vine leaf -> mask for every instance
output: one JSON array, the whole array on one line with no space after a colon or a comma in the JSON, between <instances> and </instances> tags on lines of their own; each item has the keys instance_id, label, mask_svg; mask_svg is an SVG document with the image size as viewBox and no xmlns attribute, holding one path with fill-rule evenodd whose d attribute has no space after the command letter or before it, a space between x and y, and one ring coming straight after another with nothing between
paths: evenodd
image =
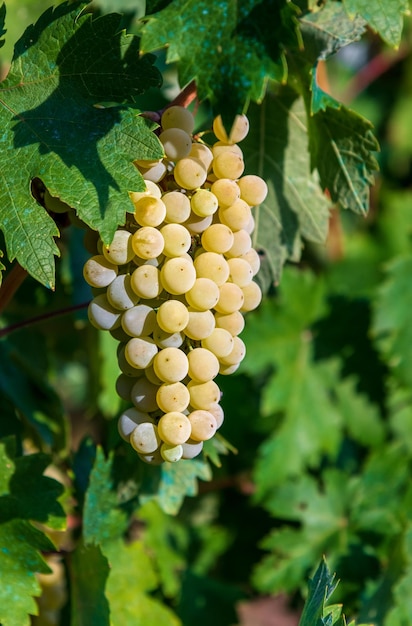
<instances>
[{"instance_id":1,"label":"vine leaf","mask_svg":"<svg viewBox=\"0 0 412 626\"><path fill-rule=\"evenodd\" d=\"M299 626L321 626L328 623L325 618L334 610L334 607L326 607L327 602L337 586L334 575L331 575L325 560L322 560L313 578L309 582L309 593L307 598L305 604L301 618L299 622ZM335 624L337 619L333 619L329 624ZM339 609L338 616L341 613Z\"/></svg>"},{"instance_id":2,"label":"vine leaf","mask_svg":"<svg viewBox=\"0 0 412 626\"><path fill-rule=\"evenodd\" d=\"M111 626L109 604L104 592L105 586L109 573L109 564L107 558L103 555L100 547L96 545L85 546L81 541L71 555L69 562L69 569L71 584L72 602L76 609L73 613L72 620L72 626L86 626L93 623L99 624L99 626Z\"/></svg>"},{"instance_id":3,"label":"vine leaf","mask_svg":"<svg viewBox=\"0 0 412 626\"><path fill-rule=\"evenodd\" d=\"M159 158L164 155L160 143L152 132L153 124L138 115L138 111L125 105L135 106L138 98L148 87L160 85L160 75L153 65L153 57L139 57L138 38L126 34L119 29L121 15L109 14L93 20L90 14L79 14L84 2L72 4L64 3L45 12L35 25L29 27L16 45L9 74L0 86L0 119L3 130L0 157L0 226L4 233L9 260L16 258L25 269L44 285L54 288L54 256L59 252L54 240L59 234L56 224L31 194L31 180L40 178L52 195L57 196L76 210L81 220L100 233L105 242L109 243L117 226L124 222L126 211L131 205L127 190L144 188L143 180L133 164L134 159Z\"/></svg>"},{"instance_id":4,"label":"vine leaf","mask_svg":"<svg viewBox=\"0 0 412 626\"><path fill-rule=\"evenodd\" d=\"M252 130L242 143L242 147L247 165L247 172L259 175L267 182L269 191L266 200L258 207L254 208L255 228L253 239L254 247L265 254L270 270L270 279L264 282L279 282L283 264L288 260L299 261L304 239L323 244L327 236L329 216L329 203L322 191L316 173L311 173L306 114L303 100L290 90L284 90L276 97L268 94L261 106L250 105L248 115Z\"/></svg>"},{"instance_id":5,"label":"vine leaf","mask_svg":"<svg viewBox=\"0 0 412 626\"><path fill-rule=\"evenodd\" d=\"M57 499L62 494L62 486L53 479L43 476L43 471L49 463L49 458L41 454L33 454L21 457L16 457L14 438L7 438L0 441L0 570L1 574L0 597L0 621L3 626L28 626L30 622L29 614L37 614L37 606L32 596L40 595L40 586L34 574L38 572L47 574L50 570L39 552L53 550L54 546L44 533L32 526L31 521L46 523L50 528L63 529L65 525L65 514Z\"/></svg>"},{"instance_id":6,"label":"vine leaf","mask_svg":"<svg viewBox=\"0 0 412 626\"><path fill-rule=\"evenodd\" d=\"M285 75L285 58L280 42L296 41L296 29L297 25L295 9L292 4L283 0L249 0L245 3L229 0L212 4L207 0L174 0L162 10L145 18L142 24L142 51L149 51L167 47L167 63L178 62L180 83L183 85L196 78L199 99L209 98L217 113L222 114L224 121L230 123L236 113L241 112L249 98L256 101L262 100L268 78L283 82Z\"/></svg>"},{"instance_id":7,"label":"vine leaf","mask_svg":"<svg viewBox=\"0 0 412 626\"><path fill-rule=\"evenodd\" d=\"M358 14L362 16L373 30L379 34L388 44L394 47L398 46L400 42L403 26L403 15L409 14L409 5L408 0L392 0L389 2L370 2L367 0L343 0L343 4L349 16L353 19Z\"/></svg>"}]
</instances>

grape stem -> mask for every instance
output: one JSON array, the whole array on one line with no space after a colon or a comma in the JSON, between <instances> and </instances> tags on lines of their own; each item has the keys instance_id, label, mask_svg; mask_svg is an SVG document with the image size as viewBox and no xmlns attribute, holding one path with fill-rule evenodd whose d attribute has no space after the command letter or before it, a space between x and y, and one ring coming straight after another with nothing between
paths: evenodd
<instances>
[{"instance_id":1,"label":"grape stem","mask_svg":"<svg viewBox=\"0 0 412 626\"><path fill-rule=\"evenodd\" d=\"M51 319L59 317L70 314L77 311L87 308L89 304L89 301L79 304L67 307L39 315L8 326L0 330L0 338L4 337L16 331L33 325Z\"/></svg>"},{"instance_id":2,"label":"grape stem","mask_svg":"<svg viewBox=\"0 0 412 626\"><path fill-rule=\"evenodd\" d=\"M9 273L5 278L3 283L0 289L0 314L5 310L9 303L12 299L14 295L28 275L28 273L20 264L16 263L13 267Z\"/></svg>"},{"instance_id":3,"label":"grape stem","mask_svg":"<svg viewBox=\"0 0 412 626\"><path fill-rule=\"evenodd\" d=\"M168 108L172 106L180 106L186 108L196 99L197 95L197 91L196 84L193 79L176 97L173 101L169 102L164 108L157 111L146 111L141 114L142 116L155 122L160 124L161 117L164 111Z\"/></svg>"}]
</instances>

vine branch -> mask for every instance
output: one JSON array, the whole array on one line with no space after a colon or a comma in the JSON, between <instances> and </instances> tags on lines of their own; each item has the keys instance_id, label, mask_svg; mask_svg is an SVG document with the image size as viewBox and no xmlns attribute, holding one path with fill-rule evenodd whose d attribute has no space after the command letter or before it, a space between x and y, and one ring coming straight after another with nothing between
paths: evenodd
<instances>
[{"instance_id":1,"label":"vine branch","mask_svg":"<svg viewBox=\"0 0 412 626\"><path fill-rule=\"evenodd\" d=\"M79 310L87 308L89 304L89 301L80 304L53 311L36 316L8 326L0 330L0 338L4 337L12 333L23 328L31 326L42 322L51 319L59 317L70 314Z\"/></svg>"}]
</instances>

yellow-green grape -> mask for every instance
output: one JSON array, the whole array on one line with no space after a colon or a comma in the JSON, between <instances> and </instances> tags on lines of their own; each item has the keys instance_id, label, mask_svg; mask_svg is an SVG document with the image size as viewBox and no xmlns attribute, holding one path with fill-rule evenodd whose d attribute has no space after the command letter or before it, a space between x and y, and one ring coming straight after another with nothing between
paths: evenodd
<instances>
[{"instance_id":1,"label":"yellow-green grape","mask_svg":"<svg viewBox=\"0 0 412 626\"><path fill-rule=\"evenodd\" d=\"M161 197L166 207L166 211L165 222L167 223L180 224L186 221L189 217L191 212L190 201L187 195L179 191L171 191L166 193Z\"/></svg>"},{"instance_id":2,"label":"yellow-green grape","mask_svg":"<svg viewBox=\"0 0 412 626\"><path fill-rule=\"evenodd\" d=\"M216 223L209 226L203 233L201 237L201 243L203 248L208 252L225 253L230 249L234 241L234 236L232 231L227 225Z\"/></svg>"},{"instance_id":3,"label":"yellow-green grape","mask_svg":"<svg viewBox=\"0 0 412 626\"><path fill-rule=\"evenodd\" d=\"M199 455L202 451L203 447L203 441L195 441L192 439L188 439L182 446L182 459L192 459Z\"/></svg>"},{"instance_id":4,"label":"yellow-green grape","mask_svg":"<svg viewBox=\"0 0 412 626\"><path fill-rule=\"evenodd\" d=\"M249 121L246 115L240 114L235 117L229 133L227 133L222 120L222 118L219 114L213 121L213 132L219 140L235 144L243 140L247 135L249 131Z\"/></svg>"},{"instance_id":5,"label":"yellow-green grape","mask_svg":"<svg viewBox=\"0 0 412 626\"><path fill-rule=\"evenodd\" d=\"M134 253L132 246L131 237L132 237L131 233L125 230L117 230L114 235L113 239L109 246L103 248L102 252L106 259L112 263L118 265L122 265L128 263L133 259Z\"/></svg>"},{"instance_id":6,"label":"yellow-green grape","mask_svg":"<svg viewBox=\"0 0 412 626\"><path fill-rule=\"evenodd\" d=\"M191 212L189 218L184 222L184 226L194 235L201 234L206 228L212 224L213 219L213 215L202 217L197 215L193 212Z\"/></svg>"},{"instance_id":7,"label":"yellow-green grape","mask_svg":"<svg viewBox=\"0 0 412 626\"><path fill-rule=\"evenodd\" d=\"M187 416L180 412L176 411L172 411L164 414L160 419L158 423L158 432L161 439L166 443L170 445L179 445L187 441L191 434L191 424Z\"/></svg>"},{"instance_id":8,"label":"yellow-green grape","mask_svg":"<svg viewBox=\"0 0 412 626\"><path fill-rule=\"evenodd\" d=\"M158 406L164 413L175 412L182 412L186 410L189 404L190 399L190 395L186 386L181 381L173 383L164 383L157 387L156 400Z\"/></svg>"},{"instance_id":9,"label":"yellow-green grape","mask_svg":"<svg viewBox=\"0 0 412 626\"><path fill-rule=\"evenodd\" d=\"M181 256L179 257L170 258L165 261L161 270L161 281L164 287L170 294L177 295L183 294L193 287L196 279L196 272L192 259Z\"/></svg>"},{"instance_id":10,"label":"yellow-green grape","mask_svg":"<svg viewBox=\"0 0 412 626\"><path fill-rule=\"evenodd\" d=\"M190 202L192 211L197 215L201 217L206 217L213 214L217 211L218 207L218 200L216 196L212 192L205 189L200 189L192 195Z\"/></svg>"},{"instance_id":11,"label":"yellow-green grape","mask_svg":"<svg viewBox=\"0 0 412 626\"><path fill-rule=\"evenodd\" d=\"M164 245L164 241L162 236L158 229L148 226L137 229L132 236L132 246L135 254L142 259L152 259L157 257L162 253Z\"/></svg>"},{"instance_id":12,"label":"yellow-green grape","mask_svg":"<svg viewBox=\"0 0 412 626\"><path fill-rule=\"evenodd\" d=\"M219 360L223 357L228 356L233 349L234 345L234 339L231 333L227 330L223 328L217 327L212 330L209 336L205 337L202 341L202 347L203 347L214 353Z\"/></svg>"},{"instance_id":13,"label":"yellow-green grape","mask_svg":"<svg viewBox=\"0 0 412 626\"><path fill-rule=\"evenodd\" d=\"M194 285L186 292L185 296L188 303L191 307L200 311L204 311L213 308L217 302L220 294L218 285L214 281L209 278L200 277L196 279Z\"/></svg>"},{"instance_id":14,"label":"yellow-green grape","mask_svg":"<svg viewBox=\"0 0 412 626\"><path fill-rule=\"evenodd\" d=\"M180 332L184 330L189 320L189 312L187 306L178 300L170 299L161 304L157 312L157 325L165 331L169 333Z\"/></svg>"},{"instance_id":15,"label":"yellow-green grape","mask_svg":"<svg viewBox=\"0 0 412 626\"><path fill-rule=\"evenodd\" d=\"M195 409L207 410L211 405L219 402L221 394L218 386L214 380L210 380L201 384L194 381L190 381L187 386L190 394L190 405Z\"/></svg>"},{"instance_id":16,"label":"yellow-green grape","mask_svg":"<svg viewBox=\"0 0 412 626\"><path fill-rule=\"evenodd\" d=\"M241 288L244 296L244 301L240 310L243 312L247 312L256 309L260 303L262 299L262 294L261 290L259 286L256 282L252 282Z\"/></svg>"},{"instance_id":17,"label":"yellow-green grape","mask_svg":"<svg viewBox=\"0 0 412 626\"><path fill-rule=\"evenodd\" d=\"M188 360L186 354L178 348L171 347L160 350L155 356L153 362L153 366L154 372L162 382L171 383L182 381L187 376L188 370Z\"/></svg>"},{"instance_id":18,"label":"yellow-green grape","mask_svg":"<svg viewBox=\"0 0 412 626\"><path fill-rule=\"evenodd\" d=\"M212 147L213 158L215 159L222 154L228 152L234 153L243 159L243 154L242 150L238 145L234 144L230 144L226 142L219 141L214 143Z\"/></svg>"},{"instance_id":19,"label":"yellow-green grape","mask_svg":"<svg viewBox=\"0 0 412 626\"><path fill-rule=\"evenodd\" d=\"M131 378L136 378L140 377L144 374L144 370L140 368L133 367L128 361L125 356L125 349L126 343L120 345L120 349L117 355L118 365L122 373Z\"/></svg>"},{"instance_id":20,"label":"yellow-green grape","mask_svg":"<svg viewBox=\"0 0 412 626\"><path fill-rule=\"evenodd\" d=\"M173 463L179 461L182 457L183 453L183 449L182 445L175 445L177 446L167 444L166 442L161 445L160 452L161 456L164 461Z\"/></svg>"},{"instance_id":21,"label":"yellow-green grape","mask_svg":"<svg viewBox=\"0 0 412 626\"><path fill-rule=\"evenodd\" d=\"M104 255L95 255L87 260L83 267L83 276L86 282L91 286L97 288L105 288L115 279L118 273L118 266L108 261Z\"/></svg>"},{"instance_id":22,"label":"yellow-green grape","mask_svg":"<svg viewBox=\"0 0 412 626\"><path fill-rule=\"evenodd\" d=\"M113 307L119 310L126 310L136 305L139 299L138 295L133 290L131 286L131 281L130 274L121 274L114 279L110 284L107 289L106 295L109 302Z\"/></svg>"},{"instance_id":23,"label":"yellow-green grape","mask_svg":"<svg viewBox=\"0 0 412 626\"><path fill-rule=\"evenodd\" d=\"M160 187L154 182L149 180L145 180L145 185L146 187L144 191L140 192L132 191L134 192L129 192L130 199L132 200L133 204L136 204L139 199L150 196L158 198L162 198L162 191Z\"/></svg>"},{"instance_id":24,"label":"yellow-green grape","mask_svg":"<svg viewBox=\"0 0 412 626\"><path fill-rule=\"evenodd\" d=\"M135 204L135 208L134 215L137 223L141 226L148 226L155 227L160 225L164 221L166 214L166 207L162 199L151 196L147 196L138 200Z\"/></svg>"},{"instance_id":25,"label":"yellow-green grape","mask_svg":"<svg viewBox=\"0 0 412 626\"><path fill-rule=\"evenodd\" d=\"M249 233L244 229L240 229L233 233L234 237L233 243L231 247L225 254L225 258L233 258L238 257L246 253L251 249L252 243L251 237Z\"/></svg>"},{"instance_id":26,"label":"yellow-green grape","mask_svg":"<svg viewBox=\"0 0 412 626\"><path fill-rule=\"evenodd\" d=\"M226 282L229 276L229 267L226 259L220 254L213 252L205 252L198 255L194 260L194 267L198 278L202 277L212 279L219 287Z\"/></svg>"},{"instance_id":27,"label":"yellow-green grape","mask_svg":"<svg viewBox=\"0 0 412 626\"><path fill-rule=\"evenodd\" d=\"M203 163L197 159L188 157L182 159L176 163L174 170L174 177L176 182L181 188L190 190L199 188L205 183L207 176L207 171Z\"/></svg>"},{"instance_id":28,"label":"yellow-green grape","mask_svg":"<svg viewBox=\"0 0 412 626\"><path fill-rule=\"evenodd\" d=\"M226 356L219 358L220 362L224 365L235 365L240 363L244 358L246 354L246 348L244 343L240 337L236 336L233 339L233 347L230 353Z\"/></svg>"},{"instance_id":29,"label":"yellow-green grape","mask_svg":"<svg viewBox=\"0 0 412 626\"><path fill-rule=\"evenodd\" d=\"M131 392L130 399L139 411L150 413L157 410L158 408L156 397L158 386L150 382L144 375L136 380Z\"/></svg>"},{"instance_id":30,"label":"yellow-green grape","mask_svg":"<svg viewBox=\"0 0 412 626\"><path fill-rule=\"evenodd\" d=\"M125 358L132 367L143 369L149 366L152 362L158 351L158 349L153 339L146 336L140 337L132 337L127 343L125 347Z\"/></svg>"},{"instance_id":31,"label":"yellow-green grape","mask_svg":"<svg viewBox=\"0 0 412 626\"><path fill-rule=\"evenodd\" d=\"M232 231L236 231L247 228L251 215L251 210L248 204L243 199L239 199L229 207L225 208L220 208L218 212L220 221L228 226Z\"/></svg>"},{"instance_id":32,"label":"yellow-green grape","mask_svg":"<svg viewBox=\"0 0 412 626\"><path fill-rule=\"evenodd\" d=\"M243 254L238 257L247 261L250 265L254 276L257 274L260 268L260 257L257 251L253 248L250 249L250 250Z\"/></svg>"},{"instance_id":33,"label":"yellow-green grape","mask_svg":"<svg viewBox=\"0 0 412 626\"><path fill-rule=\"evenodd\" d=\"M106 294L99 294L88 304L88 316L89 320L94 327L101 330L112 330L120 325L121 319L121 313L109 304Z\"/></svg>"},{"instance_id":34,"label":"yellow-green grape","mask_svg":"<svg viewBox=\"0 0 412 626\"><path fill-rule=\"evenodd\" d=\"M154 329L156 324L156 313L152 308L145 304L138 304L124 312L121 320L121 324L124 331L131 337L150 336Z\"/></svg>"},{"instance_id":35,"label":"yellow-green grape","mask_svg":"<svg viewBox=\"0 0 412 626\"><path fill-rule=\"evenodd\" d=\"M197 159L202 162L206 170L209 171L213 160L213 152L209 147L204 144L196 142L192 144L191 150L189 156L193 158Z\"/></svg>"},{"instance_id":36,"label":"yellow-green grape","mask_svg":"<svg viewBox=\"0 0 412 626\"><path fill-rule=\"evenodd\" d=\"M168 333L156 325L152 335L155 342L158 347L162 349L168 347L172 347L179 348L183 343L185 338L183 333L181 332Z\"/></svg>"},{"instance_id":37,"label":"yellow-green grape","mask_svg":"<svg viewBox=\"0 0 412 626\"><path fill-rule=\"evenodd\" d=\"M184 332L190 339L198 341L202 340L209 336L213 331L215 327L215 319L213 313L209 310L202 311L194 310L189 306L189 320Z\"/></svg>"},{"instance_id":38,"label":"yellow-green grape","mask_svg":"<svg viewBox=\"0 0 412 626\"><path fill-rule=\"evenodd\" d=\"M177 161L189 155L191 149L192 141L191 136L183 130L178 128L169 128L160 133L159 139L163 145L165 153L167 158L173 161Z\"/></svg>"},{"instance_id":39,"label":"yellow-green grape","mask_svg":"<svg viewBox=\"0 0 412 626\"><path fill-rule=\"evenodd\" d=\"M239 369L240 363L240 362L230 365L221 364L219 371L219 374L224 375L230 375L237 371Z\"/></svg>"},{"instance_id":40,"label":"yellow-green grape","mask_svg":"<svg viewBox=\"0 0 412 626\"><path fill-rule=\"evenodd\" d=\"M230 258L227 260L229 267L230 273L229 280L241 287L245 287L247 285L252 281L253 277L253 271L250 264L245 259L235 258Z\"/></svg>"},{"instance_id":41,"label":"yellow-green grape","mask_svg":"<svg viewBox=\"0 0 412 626\"><path fill-rule=\"evenodd\" d=\"M211 439L217 431L217 422L213 415L208 410L197 409L188 414L188 419L191 425L191 439L195 441L203 441Z\"/></svg>"},{"instance_id":42,"label":"yellow-green grape","mask_svg":"<svg viewBox=\"0 0 412 626\"><path fill-rule=\"evenodd\" d=\"M155 163L151 166L147 168L139 166L139 170L145 180L149 180L155 183L159 182L163 179L167 172L167 168L165 163L162 161L160 161Z\"/></svg>"},{"instance_id":43,"label":"yellow-green grape","mask_svg":"<svg viewBox=\"0 0 412 626\"><path fill-rule=\"evenodd\" d=\"M240 334L243 330L245 325L245 321L244 317L240 311L236 311L229 314L224 314L216 312L215 315L216 328L221 328L227 330L232 336L236 336Z\"/></svg>"},{"instance_id":44,"label":"yellow-green grape","mask_svg":"<svg viewBox=\"0 0 412 626\"><path fill-rule=\"evenodd\" d=\"M131 286L133 290L140 298L149 299L157 298L163 290L160 271L156 266L145 264L136 268L131 275Z\"/></svg>"},{"instance_id":45,"label":"yellow-green grape","mask_svg":"<svg viewBox=\"0 0 412 626\"><path fill-rule=\"evenodd\" d=\"M219 287L220 293L218 302L215 306L215 311L226 314L232 313L241 309L244 303L244 299L245 299L243 291L241 287L234 283L228 282Z\"/></svg>"},{"instance_id":46,"label":"yellow-green grape","mask_svg":"<svg viewBox=\"0 0 412 626\"><path fill-rule=\"evenodd\" d=\"M187 355L189 364L188 376L197 382L206 382L215 378L219 371L219 362L216 356L210 351L204 348L199 347L189 351Z\"/></svg>"},{"instance_id":47,"label":"yellow-green grape","mask_svg":"<svg viewBox=\"0 0 412 626\"><path fill-rule=\"evenodd\" d=\"M130 443L137 452L141 454L149 454L154 452L158 449L161 442L156 425L150 422L143 422L136 426L130 435Z\"/></svg>"},{"instance_id":48,"label":"yellow-green grape","mask_svg":"<svg viewBox=\"0 0 412 626\"><path fill-rule=\"evenodd\" d=\"M164 247L163 252L166 257L177 257L183 255L190 249L192 242L191 235L187 228L180 224L167 224L160 229L160 231L164 240Z\"/></svg>"},{"instance_id":49,"label":"yellow-green grape","mask_svg":"<svg viewBox=\"0 0 412 626\"><path fill-rule=\"evenodd\" d=\"M187 134L191 135L194 129L195 123L194 117L190 110L181 106L173 105L166 108L161 117L161 127L165 130L171 128L178 128L184 130Z\"/></svg>"},{"instance_id":50,"label":"yellow-green grape","mask_svg":"<svg viewBox=\"0 0 412 626\"><path fill-rule=\"evenodd\" d=\"M228 178L220 178L213 183L211 187L211 192L217 197L219 206L222 207L227 207L233 204L240 196L240 189L236 181Z\"/></svg>"},{"instance_id":51,"label":"yellow-green grape","mask_svg":"<svg viewBox=\"0 0 412 626\"><path fill-rule=\"evenodd\" d=\"M219 429L223 423L224 419L224 413L223 409L221 405L217 403L215 403L209 407L208 411L213 415L215 419L217 424L217 428Z\"/></svg>"},{"instance_id":52,"label":"yellow-green grape","mask_svg":"<svg viewBox=\"0 0 412 626\"><path fill-rule=\"evenodd\" d=\"M245 165L242 157L234 152L226 151L218 155L213 162L213 173L219 178L227 178L235 180L239 178L243 173Z\"/></svg>"},{"instance_id":53,"label":"yellow-green grape","mask_svg":"<svg viewBox=\"0 0 412 626\"><path fill-rule=\"evenodd\" d=\"M164 460L161 455L160 450L159 448L152 453L148 454L139 454L138 452L138 457L144 462L150 465L160 465L162 464Z\"/></svg>"},{"instance_id":54,"label":"yellow-green grape","mask_svg":"<svg viewBox=\"0 0 412 626\"><path fill-rule=\"evenodd\" d=\"M149 422L154 423L154 420L150 417L148 413L140 411L133 407L127 409L122 412L118 419L118 430L120 435L125 441L129 442L131 434L138 424Z\"/></svg>"},{"instance_id":55,"label":"yellow-green grape","mask_svg":"<svg viewBox=\"0 0 412 626\"><path fill-rule=\"evenodd\" d=\"M268 188L266 182L260 177L256 175L247 175L240 178L237 182L240 189L240 197L244 200L251 206L255 206L261 204L265 199L268 192Z\"/></svg>"}]
</instances>

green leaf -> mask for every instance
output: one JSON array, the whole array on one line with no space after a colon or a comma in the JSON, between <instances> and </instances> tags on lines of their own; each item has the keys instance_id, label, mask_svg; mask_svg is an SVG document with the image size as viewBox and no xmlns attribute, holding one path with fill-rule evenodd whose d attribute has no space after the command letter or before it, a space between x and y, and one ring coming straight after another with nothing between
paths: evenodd
<instances>
[{"instance_id":1,"label":"green leaf","mask_svg":"<svg viewBox=\"0 0 412 626\"><path fill-rule=\"evenodd\" d=\"M127 521L124 513L118 508L119 502L119 498L114 490L112 474L113 456L112 452L106 460L101 448L97 447L96 456L93 468L90 475L89 484L86 494L83 517L83 533L85 545L93 544L102 545L115 538L119 538L125 530L127 525Z\"/></svg>"},{"instance_id":2,"label":"green leaf","mask_svg":"<svg viewBox=\"0 0 412 626\"><path fill-rule=\"evenodd\" d=\"M367 213L369 206L369 189L374 180L373 172L379 169L373 152L378 150L378 144L372 132L372 126L370 122L353 111L336 102L321 90L314 80L312 87L311 115L308 125L312 167L318 170L322 187L328 190L333 201L339 203L341 207L363 215Z\"/></svg>"},{"instance_id":3,"label":"green leaf","mask_svg":"<svg viewBox=\"0 0 412 626\"><path fill-rule=\"evenodd\" d=\"M320 626L327 623L323 618L328 614L328 610L325 605L328 600L335 589L337 584L335 580L335 576L330 574L325 560L322 560L312 580L310 580L308 585L309 591L301 617L299 622L299 626Z\"/></svg>"},{"instance_id":4,"label":"green leaf","mask_svg":"<svg viewBox=\"0 0 412 626\"><path fill-rule=\"evenodd\" d=\"M412 296L412 288L410 279L412 268L412 255L408 254L394 259L387 267L387 278L380 287L374 305L374 318L372 328L378 346L398 380L410 387L412 383L412 328L410 322L410 313L409 300Z\"/></svg>"},{"instance_id":5,"label":"green leaf","mask_svg":"<svg viewBox=\"0 0 412 626\"><path fill-rule=\"evenodd\" d=\"M146 502L153 498L165 512L171 515L177 514L186 496L196 496L198 491L198 478L205 481L210 481L212 476L210 466L204 461L193 459L195 460L186 460L180 463L162 463L160 479L156 495L141 496L142 503Z\"/></svg>"},{"instance_id":6,"label":"green leaf","mask_svg":"<svg viewBox=\"0 0 412 626\"><path fill-rule=\"evenodd\" d=\"M43 533L24 520L13 519L5 523L0 523L0 570L1 574L0 597L0 621L3 626L29 626L31 622L29 615L37 615L37 605L33 597L40 595L40 585L34 573L48 573L50 570L39 552L52 550L54 546Z\"/></svg>"},{"instance_id":7,"label":"green leaf","mask_svg":"<svg viewBox=\"0 0 412 626\"><path fill-rule=\"evenodd\" d=\"M321 189L316 175L311 173L310 158L308 147L307 120L303 100L297 97L295 92L283 90L276 96L268 95L260 106L250 105L248 112L251 130L248 136L242 143L247 169L246 173L254 173L265 179L269 189L267 198L260 206L254 209L255 229L253 236L253 246L265 254L270 266L272 281L279 282L283 264L288 260L299 261L304 240L321 243L326 240L329 219L328 202Z\"/></svg>"},{"instance_id":8,"label":"green leaf","mask_svg":"<svg viewBox=\"0 0 412 626\"><path fill-rule=\"evenodd\" d=\"M6 7L5 3L3 3L0 8L0 48L4 46L5 42L3 38L6 32L6 29L4 28L6 15Z\"/></svg>"},{"instance_id":9,"label":"green leaf","mask_svg":"<svg viewBox=\"0 0 412 626\"><path fill-rule=\"evenodd\" d=\"M349 18L345 10L341 4L337 2L327 2L319 10L307 13L299 19L304 44L305 58L314 64L318 60L325 60L343 47L360 39L366 28L365 22L361 17L357 15L352 19Z\"/></svg>"},{"instance_id":10,"label":"green leaf","mask_svg":"<svg viewBox=\"0 0 412 626\"><path fill-rule=\"evenodd\" d=\"M107 559L102 553L101 548L96 545L84 546L81 541L71 555L69 561L69 569L71 584L72 605L73 609L71 626L88 626L95 624L101 626L111 626L109 603L104 593L105 586L109 573L109 565Z\"/></svg>"},{"instance_id":11,"label":"green leaf","mask_svg":"<svg viewBox=\"0 0 412 626\"><path fill-rule=\"evenodd\" d=\"M124 223L126 210L131 206L127 190L142 189L144 184L132 161L139 158L159 158L164 154L160 143L151 130L153 125L131 109L120 107L100 108L102 102L135 104L137 97L149 87L159 85L160 78L149 57L139 57L138 39L119 30L120 15L112 14L93 20L90 14L79 15L79 8L85 3L63 4L54 9L47 10L34 26L29 27L16 45L11 68L0 89L0 120L4 131L1 142L0 174L5 182L0 189L0 226L4 232L9 260L15 259L38 280L47 286L54 287L54 254L59 254L54 239L59 233L53 220L31 195L30 186L33 178L40 178L52 194L76 209L78 216L93 229L99 230L105 243L109 243L118 224Z\"/></svg>"},{"instance_id":12,"label":"green leaf","mask_svg":"<svg viewBox=\"0 0 412 626\"><path fill-rule=\"evenodd\" d=\"M0 522L6 522L13 519L30 520L41 522L55 529L65 529L65 514L58 500L63 491L62 485L55 480L43 475L46 468L50 463L50 458L46 455L40 453L16 457L14 439L8 438L0 442L0 474L2 478L0 482Z\"/></svg>"},{"instance_id":13,"label":"green leaf","mask_svg":"<svg viewBox=\"0 0 412 626\"><path fill-rule=\"evenodd\" d=\"M375 2L370 2L367 0L343 0L343 4L348 14L352 19L356 18L356 14L361 15L372 29L378 33L388 44L394 47L398 47L401 37L403 26L403 15L409 14L409 5L408 0L395 0Z\"/></svg>"},{"instance_id":14,"label":"green leaf","mask_svg":"<svg viewBox=\"0 0 412 626\"><path fill-rule=\"evenodd\" d=\"M217 112L222 114L224 121L229 123L236 113L242 112L248 99L259 101L264 95L267 78L282 81L286 75L283 48L290 40L296 41L296 11L292 4L282 0L249 0L245 3L239 3L234 0L212 3L208 0L173 0L166 8L146 18L142 30L142 48L145 52L167 47L167 63L178 62L180 84L184 85L196 78L199 100L209 99Z\"/></svg>"},{"instance_id":15,"label":"green leaf","mask_svg":"<svg viewBox=\"0 0 412 626\"><path fill-rule=\"evenodd\" d=\"M412 598L409 590L412 584L412 531L411 524L409 523L403 535L401 548L403 560L403 572L393 587L393 594L394 598L393 605L385 620L385 625L390 626L400 626L408 621L412 612Z\"/></svg>"}]
</instances>

